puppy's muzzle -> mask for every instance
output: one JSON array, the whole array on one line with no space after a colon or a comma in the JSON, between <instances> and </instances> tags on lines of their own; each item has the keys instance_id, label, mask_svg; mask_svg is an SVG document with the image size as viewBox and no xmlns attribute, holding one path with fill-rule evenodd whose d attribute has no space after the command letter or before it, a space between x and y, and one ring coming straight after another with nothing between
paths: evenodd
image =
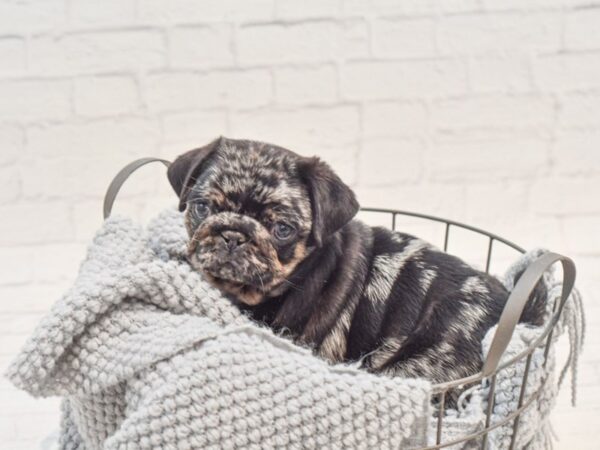
<instances>
[{"instance_id":1,"label":"puppy's muzzle","mask_svg":"<svg viewBox=\"0 0 600 450\"><path fill-rule=\"evenodd\" d=\"M248 237L241 232L232 230L225 230L220 233L221 240L222 238L225 243L226 247L231 251L232 251L248 242Z\"/></svg>"},{"instance_id":2,"label":"puppy's muzzle","mask_svg":"<svg viewBox=\"0 0 600 450\"><path fill-rule=\"evenodd\" d=\"M282 274L282 268L277 256L276 251L271 242L270 232L254 219L231 212L223 212L207 217L192 235L188 249L190 261L192 266L203 271L214 284L239 296L245 294L239 289L253 289L264 294Z\"/></svg>"}]
</instances>

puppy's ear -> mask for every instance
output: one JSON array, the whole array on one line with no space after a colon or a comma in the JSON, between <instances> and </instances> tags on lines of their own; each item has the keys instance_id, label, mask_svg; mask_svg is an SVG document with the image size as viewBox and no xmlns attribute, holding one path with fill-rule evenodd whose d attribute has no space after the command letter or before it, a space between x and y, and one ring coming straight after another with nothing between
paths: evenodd
<instances>
[{"instance_id":1,"label":"puppy's ear","mask_svg":"<svg viewBox=\"0 0 600 450\"><path fill-rule=\"evenodd\" d=\"M182 211L186 208L186 202L190 191L202 170L203 164L206 160L208 156L214 152L218 148L222 138L219 138L203 147L189 151L179 156L169 167L167 173L169 181L180 200L179 205L179 210Z\"/></svg>"},{"instance_id":2,"label":"puppy's ear","mask_svg":"<svg viewBox=\"0 0 600 450\"><path fill-rule=\"evenodd\" d=\"M311 240L316 246L320 247L326 238L350 221L358 211L359 205L352 190L339 178L327 164L316 157L302 158L298 166L300 174L308 188L310 196L312 209L312 222Z\"/></svg>"}]
</instances>

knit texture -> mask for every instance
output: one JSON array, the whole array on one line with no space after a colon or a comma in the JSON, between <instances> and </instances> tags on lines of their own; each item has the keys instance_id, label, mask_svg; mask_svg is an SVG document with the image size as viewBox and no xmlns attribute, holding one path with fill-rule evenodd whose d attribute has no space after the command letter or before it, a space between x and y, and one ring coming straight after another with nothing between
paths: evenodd
<instances>
[{"instance_id":1,"label":"knit texture","mask_svg":"<svg viewBox=\"0 0 600 450\"><path fill-rule=\"evenodd\" d=\"M345 365L333 366L250 321L184 261L186 236L181 215L171 210L160 215L144 230L124 218L109 218L96 236L73 287L45 317L9 369L8 375L14 384L36 396L60 395L64 397L60 445L66 449L115 449L160 448L171 449L226 448L400 448L424 443L429 410L430 385L427 381L380 377Z\"/></svg>"},{"instance_id":2,"label":"knit texture","mask_svg":"<svg viewBox=\"0 0 600 450\"><path fill-rule=\"evenodd\" d=\"M125 218L114 217L107 220L97 234L71 290L53 306L10 367L7 374L14 384L36 396L58 395L64 397L60 439L61 449L108 449L287 448L411 448L423 446L435 438L435 421L430 412L431 385L426 381L371 375L351 365L332 365L249 320L218 291L211 287L185 262L186 235L181 214L168 209L144 229ZM465 393L456 410L446 410L443 440L458 438L482 428L489 386L482 382ZM547 443L548 418L556 393L555 383L549 379L540 398L522 418L517 447L543 448ZM525 362L509 367L498 375L492 424L510 414L518 399ZM542 350L535 351L526 392L533 392L554 371L553 353L544 368ZM564 316L572 320L559 322L558 331L569 327L572 347L581 345L579 302L568 301ZM509 358L527 346L541 330L520 324L504 358ZM489 434L489 448L506 448L512 432L512 422ZM535 251L518 261L508 272L505 283L510 290L515 273L536 256ZM559 285L549 275L545 278L552 297L557 294ZM483 355L491 344L492 328L483 343ZM570 359L571 366L576 363L576 350ZM467 449L473 443L454 447Z\"/></svg>"}]
</instances>

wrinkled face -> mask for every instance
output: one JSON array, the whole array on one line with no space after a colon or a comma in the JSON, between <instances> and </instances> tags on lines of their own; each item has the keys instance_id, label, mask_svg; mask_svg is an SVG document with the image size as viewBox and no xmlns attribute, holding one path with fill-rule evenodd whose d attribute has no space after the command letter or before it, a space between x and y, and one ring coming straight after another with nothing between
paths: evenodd
<instances>
[{"instance_id":1,"label":"wrinkled face","mask_svg":"<svg viewBox=\"0 0 600 450\"><path fill-rule=\"evenodd\" d=\"M209 281L221 289L234 295L241 301L250 305L258 304L268 296L277 295L286 289L287 278L293 270L307 255L307 242L312 226L310 196L306 185L299 175L297 166L298 156L283 149L256 142L225 140L206 159L201 170L195 177L186 198L186 225L190 234L189 259L192 266L202 271Z\"/></svg>"}]
</instances>

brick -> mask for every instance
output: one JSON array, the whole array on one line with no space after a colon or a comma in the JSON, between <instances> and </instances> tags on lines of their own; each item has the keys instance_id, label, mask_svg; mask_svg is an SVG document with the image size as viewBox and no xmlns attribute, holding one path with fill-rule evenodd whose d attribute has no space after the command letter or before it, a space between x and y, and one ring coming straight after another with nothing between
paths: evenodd
<instances>
[{"instance_id":1,"label":"brick","mask_svg":"<svg viewBox=\"0 0 600 450\"><path fill-rule=\"evenodd\" d=\"M169 114L165 116L162 121L163 134L166 150L160 153L174 156L186 150L201 146L216 138L220 135L227 135L227 113L224 111L199 111L197 112Z\"/></svg>"},{"instance_id":2,"label":"brick","mask_svg":"<svg viewBox=\"0 0 600 450\"><path fill-rule=\"evenodd\" d=\"M589 0L529 0L525 1L521 0L505 0L501 2L498 2L494 0L482 0L483 6L486 11L495 12L499 11L512 10L510 11L519 10L528 11L543 8L552 8L561 7L567 5L572 7L579 3L589 3Z\"/></svg>"},{"instance_id":3,"label":"brick","mask_svg":"<svg viewBox=\"0 0 600 450\"><path fill-rule=\"evenodd\" d=\"M0 358L11 361L15 357L17 352L22 348L25 342L26 338L25 336L18 336L10 335L8 336L3 336L3 344L0 348ZM28 394L23 391L17 390L19 389L10 390L12 394L19 393L24 396L31 398Z\"/></svg>"},{"instance_id":4,"label":"brick","mask_svg":"<svg viewBox=\"0 0 600 450\"><path fill-rule=\"evenodd\" d=\"M99 26L133 24L136 19L136 4L135 0L103 0L101 3L94 0L73 0L69 2L70 10L70 19L77 27L84 26Z\"/></svg>"},{"instance_id":5,"label":"brick","mask_svg":"<svg viewBox=\"0 0 600 450\"><path fill-rule=\"evenodd\" d=\"M445 184L426 183L394 185L388 186L364 186L360 180L356 191L359 202L364 206L401 209L402 210L413 211L445 217L452 217L457 219L464 215L465 207L465 189L461 186L453 186Z\"/></svg>"},{"instance_id":6,"label":"brick","mask_svg":"<svg viewBox=\"0 0 600 450\"><path fill-rule=\"evenodd\" d=\"M36 32L57 30L65 25L67 16L66 11L66 0L48 0L43 2L39 2L34 0L26 0L24 1L4 1L0 2L0 17L2 17L2 25L3 33L16 32L20 33L29 32Z\"/></svg>"},{"instance_id":7,"label":"brick","mask_svg":"<svg viewBox=\"0 0 600 450\"><path fill-rule=\"evenodd\" d=\"M127 218L139 224L146 224L158 214L166 208L175 209L178 204L177 198L172 189L166 201L163 195L158 196L155 192L150 192L137 196L120 196L114 206L113 213ZM161 185L165 188L170 187L163 172L163 176L159 179L162 181Z\"/></svg>"},{"instance_id":8,"label":"brick","mask_svg":"<svg viewBox=\"0 0 600 450\"><path fill-rule=\"evenodd\" d=\"M32 40L30 47L30 59L33 70L40 71L47 70L54 74L80 74L113 73L117 71L150 70L165 67L166 63L166 41L162 31L153 29L133 29L119 31L81 32L68 34L63 37L42 37Z\"/></svg>"},{"instance_id":9,"label":"brick","mask_svg":"<svg viewBox=\"0 0 600 450\"><path fill-rule=\"evenodd\" d=\"M308 104L333 103L338 97L337 74L335 68L331 66L319 66L321 67L299 68L282 68L274 70L276 99L278 103L295 105Z\"/></svg>"},{"instance_id":10,"label":"brick","mask_svg":"<svg viewBox=\"0 0 600 450\"><path fill-rule=\"evenodd\" d=\"M296 24L263 24L242 26L238 31L236 39L239 61L245 65L268 64L279 64L293 62L320 62L333 60L344 56L347 45L347 30L344 24L338 24L331 22L308 22ZM352 30L352 39L356 39L356 30ZM353 24L352 29L359 25Z\"/></svg>"},{"instance_id":11,"label":"brick","mask_svg":"<svg viewBox=\"0 0 600 450\"><path fill-rule=\"evenodd\" d=\"M232 46L232 28L228 25L221 25L217 26L189 27L181 27L173 29L169 35L170 49L170 62L173 67L180 68L198 67L204 69L212 67L216 67L231 66L234 61Z\"/></svg>"},{"instance_id":12,"label":"brick","mask_svg":"<svg viewBox=\"0 0 600 450\"><path fill-rule=\"evenodd\" d=\"M145 197L143 202L139 202L139 217L138 222L144 224L148 223L158 215L158 214L166 209L177 209L179 202L179 200L165 176L161 178L159 185L159 189L154 193L152 197L149 196ZM176 153L180 154L181 152Z\"/></svg>"},{"instance_id":13,"label":"brick","mask_svg":"<svg viewBox=\"0 0 600 450\"><path fill-rule=\"evenodd\" d=\"M87 244L81 244L69 243L67 244L52 244L37 246L32 258L28 262L33 265L33 270L34 278L37 283L54 283L63 282L70 284L74 281L81 263L85 256ZM96 209L100 210L100 205L98 204Z\"/></svg>"},{"instance_id":14,"label":"brick","mask_svg":"<svg viewBox=\"0 0 600 450\"><path fill-rule=\"evenodd\" d=\"M468 12L480 10L481 8L478 0L448 0L443 2L439 2L434 0L404 0L400 2L393 0L373 0L369 1L359 0L346 0L344 3L344 13L353 15L373 14L373 12L383 15L406 16L423 15L444 12L450 12L454 14L461 12Z\"/></svg>"},{"instance_id":15,"label":"brick","mask_svg":"<svg viewBox=\"0 0 600 450\"><path fill-rule=\"evenodd\" d=\"M110 154L102 156L81 155L60 159L37 160L30 163L27 170L23 174L23 196L31 201L35 199L93 197L98 199L98 203L104 194L113 176L126 164L135 158L123 156L118 157L113 153L111 158ZM144 172L140 172L137 176L149 179L148 175ZM144 192L148 194L147 187L138 193ZM129 182L127 187L128 191L133 183Z\"/></svg>"},{"instance_id":16,"label":"brick","mask_svg":"<svg viewBox=\"0 0 600 450\"><path fill-rule=\"evenodd\" d=\"M540 56L534 60L534 79L539 87L544 90L553 91L563 91L574 90L597 87L600 76L600 52L596 53L583 53L579 54L571 53L562 53Z\"/></svg>"},{"instance_id":17,"label":"brick","mask_svg":"<svg viewBox=\"0 0 600 450\"><path fill-rule=\"evenodd\" d=\"M545 178L536 181L532 188L532 197L531 204L533 211L543 214L554 215L588 214L593 213L600 213L600 205L597 200L600 189L600 179L596 177L577 178L575 179L559 177L555 178Z\"/></svg>"},{"instance_id":18,"label":"brick","mask_svg":"<svg viewBox=\"0 0 600 450\"><path fill-rule=\"evenodd\" d=\"M0 82L0 97L2 101L0 105L0 119L24 121L65 119L70 113L70 87L68 81L56 80L6 80Z\"/></svg>"},{"instance_id":19,"label":"brick","mask_svg":"<svg viewBox=\"0 0 600 450\"><path fill-rule=\"evenodd\" d=\"M166 39L162 30L152 29L130 29L128 30L93 31L76 32L63 35L42 35L32 37L29 43L29 70L35 73L42 73L47 76L71 76L75 74L97 74L101 73L112 74L116 72L158 69L166 66L167 58Z\"/></svg>"},{"instance_id":20,"label":"brick","mask_svg":"<svg viewBox=\"0 0 600 450\"><path fill-rule=\"evenodd\" d=\"M424 146L420 140L414 139L401 139L375 138L363 142L363 149L360 154L359 165L359 181L361 185L370 186L393 185L411 183L418 181L422 174L423 164L422 158Z\"/></svg>"},{"instance_id":21,"label":"brick","mask_svg":"<svg viewBox=\"0 0 600 450\"><path fill-rule=\"evenodd\" d=\"M428 112L426 107L422 103L381 102L376 103L366 103L363 108L363 132L366 137L380 137L403 136L419 135L427 132L428 126Z\"/></svg>"},{"instance_id":22,"label":"brick","mask_svg":"<svg viewBox=\"0 0 600 450\"><path fill-rule=\"evenodd\" d=\"M487 183L469 183L465 185L466 204L467 214L465 216L469 223L490 224L497 228L499 224L508 225L513 224L516 217L527 217L529 213L529 185L527 181L510 179L499 182Z\"/></svg>"},{"instance_id":23,"label":"brick","mask_svg":"<svg viewBox=\"0 0 600 450\"><path fill-rule=\"evenodd\" d=\"M600 265L598 257L593 255L589 256L577 255L575 262L577 267L577 284L582 291L584 297L588 323L591 321L596 323L595 327L599 326L600 312L600 302L594 295L600 288L600 281L597 276ZM591 334L590 332L586 336L586 344L589 338L600 344L600 333ZM600 379L600 365L596 365L595 369ZM566 253L567 249L558 249ZM586 345L586 348L593 348ZM594 384L597 384L597 378Z\"/></svg>"},{"instance_id":24,"label":"brick","mask_svg":"<svg viewBox=\"0 0 600 450\"><path fill-rule=\"evenodd\" d=\"M435 139L430 150L427 155L425 166L431 180L436 181L458 182L485 181L492 177L496 180L504 179L531 178L548 171L549 162L549 143L539 139L521 137L514 135L496 139L474 137L462 133L457 137L444 137Z\"/></svg>"},{"instance_id":25,"label":"brick","mask_svg":"<svg viewBox=\"0 0 600 450\"><path fill-rule=\"evenodd\" d=\"M33 281L34 271L34 256L37 250L36 247L27 246L25 247L3 248L2 253L3 256L0 260L0 285L13 285L27 283Z\"/></svg>"},{"instance_id":26,"label":"brick","mask_svg":"<svg viewBox=\"0 0 600 450\"><path fill-rule=\"evenodd\" d=\"M559 133L553 146L552 152L554 164L554 169L557 173L573 175L580 174L590 174L600 172L600 159L598 156L598 146L597 144L600 140L600 130L588 130L586 131L572 131Z\"/></svg>"},{"instance_id":27,"label":"brick","mask_svg":"<svg viewBox=\"0 0 600 450\"><path fill-rule=\"evenodd\" d=\"M198 103L204 107L227 106L240 109L248 109L266 105L272 100L273 94L273 84L271 74L266 70L246 70L244 71L216 72L200 75L198 83Z\"/></svg>"},{"instance_id":28,"label":"brick","mask_svg":"<svg viewBox=\"0 0 600 450\"><path fill-rule=\"evenodd\" d=\"M240 138L254 138L288 147L292 150L312 155L320 153L323 147L339 147L358 141L359 117L357 108L350 106L339 106L330 108L308 108L289 110L272 109L264 111L234 113L231 118L231 133ZM295 124L291 128L289 124Z\"/></svg>"},{"instance_id":29,"label":"brick","mask_svg":"<svg viewBox=\"0 0 600 450\"><path fill-rule=\"evenodd\" d=\"M434 19L430 18L423 18L421 19L379 19L374 21L372 26L373 44L373 51L375 56L382 57L404 58L427 57L433 57L436 53L435 32Z\"/></svg>"},{"instance_id":30,"label":"brick","mask_svg":"<svg viewBox=\"0 0 600 450\"><path fill-rule=\"evenodd\" d=\"M142 21L150 23L188 23L225 22L234 21L238 22L257 21L265 21L274 18L274 6L275 0L248 0L241 2L234 0L204 0L200 3L196 0L171 0L167 9L162 0L140 0L139 5L139 14Z\"/></svg>"},{"instance_id":31,"label":"brick","mask_svg":"<svg viewBox=\"0 0 600 450\"><path fill-rule=\"evenodd\" d=\"M28 448L48 448L58 437L57 432L60 421L60 407L61 397L56 398L39 398L35 399L35 409L22 415L16 422L17 428L17 434L22 438L24 437L37 445ZM22 450L28 449L24 444ZM35 429L32 429L32 424L35 424Z\"/></svg>"},{"instance_id":32,"label":"brick","mask_svg":"<svg viewBox=\"0 0 600 450\"><path fill-rule=\"evenodd\" d=\"M494 57L472 58L469 62L469 80L471 88L475 92L491 92L520 93L532 90L532 77L531 62L529 56L518 54L513 54L502 56Z\"/></svg>"},{"instance_id":33,"label":"brick","mask_svg":"<svg viewBox=\"0 0 600 450\"><path fill-rule=\"evenodd\" d=\"M565 127L596 127L600 125L600 92L594 92L588 93L569 94L560 98L559 123Z\"/></svg>"},{"instance_id":34,"label":"brick","mask_svg":"<svg viewBox=\"0 0 600 450\"><path fill-rule=\"evenodd\" d=\"M14 166L0 167L0 204L11 202L17 200L20 194L21 190L18 167Z\"/></svg>"},{"instance_id":35,"label":"brick","mask_svg":"<svg viewBox=\"0 0 600 450\"><path fill-rule=\"evenodd\" d=\"M106 119L84 122L78 122L50 125L42 125L29 128L27 135L27 147L29 155L35 155L34 159L40 161L54 159L62 160L77 159L81 162L86 159L90 160L94 158L112 161L117 164L121 161L129 162L132 158L146 156L158 148L159 136L159 122L150 118L131 118Z\"/></svg>"},{"instance_id":36,"label":"brick","mask_svg":"<svg viewBox=\"0 0 600 450\"><path fill-rule=\"evenodd\" d=\"M55 435L53 436L49 436L56 432L56 427L55 429L44 434L43 439L37 435L42 432L40 429L36 429L31 432L27 434L35 436L37 437L33 439L24 439L20 438L19 440L10 443L10 450L28 450L32 448L37 448L42 445L46 445L41 442L43 441L54 442L57 440ZM31 421L26 414L22 414L18 419L14 417L15 421L20 421L25 423L31 425Z\"/></svg>"},{"instance_id":37,"label":"brick","mask_svg":"<svg viewBox=\"0 0 600 450\"><path fill-rule=\"evenodd\" d=\"M450 60L441 60L437 61L367 62L355 62L346 64L341 70L341 91L344 98L361 100L368 99L417 98L456 95L465 93L467 89L466 68L463 62Z\"/></svg>"},{"instance_id":38,"label":"brick","mask_svg":"<svg viewBox=\"0 0 600 450\"><path fill-rule=\"evenodd\" d=\"M0 165L6 165L15 162L22 151L24 140L24 133L18 126L0 125L0 147L3 151L0 151Z\"/></svg>"},{"instance_id":39,"label":"brick","mask_svg":"<svg viewBox=\"0 0 600 450\"><path fill-rule=\"evenodd\" d=\"M164 112L191 109L198 107L198 75L191 73L155 73L147 76L143 81L143 90L145 99L150 110L156 112Z\"/></svg>"},{"instance_id":40,"label":"brick","mask_svg":"<svg viewBox=\"0 0 600 450\"><path fill-rule=\"evenodd\" d=\"M61 399L59 397L49 398L36 398L24 391L19 389L13 389L8 392L4 392L4 396L6 409L3 411L18 411L35 416L36 413L45 412L48 405L53 405L53 407L59 407ZM21 334L14 334L14 341L18 342L19 340L23 341L23 338ZM21 436L22 440L26 436ZM33 331L30 328L28 332ZM16 347L20 348L21 346Z\"/></svg>"},{"instance_id":41,"label":"brick","mask_svg":"<svg viewBox=\"0 0 600 450\"><path fill-rule=\"evenodd\" d=\"M491 96L466 98L438 101L432 107L432 123L434 127L441 129L465 129L482 127L497 128L513 128L517 129L532 128L551 128L554 124L554 101L551 97L525 96Z\"/></svg>"},{"instance_id":42,"label":"brick","mask_svg":"<svg viewBox=\"0 0 600 450\"><path fill-rule=\"evenodd\" d=\"M65 47L62 44L62 37L53 34L49 35L44 34L42 35L35 35L29 38L28 43L28 68L31 73L44 74L44 76L55 76L72 75L71 63L69 63Z\"/></svg>"},{"instance_id":43,"label":"brick","mask_svg":"<svg viewBox=\"0 0 600 450\"><path fill-rule=\"evenodd\" d=\"M503 213L509 217L502 220L494 219L483 220L476 225L493 232L513 242L526 249L543 248L550 249L554 251L563 251L563 239L561 223L559 218L547 216L537 216L518 214L511 214L511 210ZM508 262L513 262L517 255L500 245L495 245L494 252L500 256L509 256Z\"/></svg>"},{"instance_id":44,"label":"brick","mask_svg":"<svg viewBox=\"0 0 600 450\"><path fill-rule=\"evenodd\" d=\"M0 223L0 245L11 246L19 244L32 244L69 241L73 236L68 204L61 202L53 202L48 201L33 203L21 203L14 205L0 205L0 215L3 219Z\"/></svg>"},{"instance_id":45,"label":"brick","mask_svg":"<svg viewBox=\"0 0 600 450\"><path fill-rule=\"evenodd\" d=\"M352 187L356 186L358 170L358 165L359 145L357 141L345 144L329 145L324 145L313 151L307 150L301 152L306 155L315 155L327 162L342 180L347 184Z\"/></svg>"},{"instance_id":46,"label":"brick","mask_svg":"<svg viewBox=\"0 0 600 450\"><path fill-rule=\"evenodd\" d=\"M17 73L23 71L26 66L25 40L17 37L9 37L5 38L0 38L0 60L2 63L0 66L0 73L5 74Z\"/></svg>"},{"instance_id":47,"label":"brick","mask_svg":"<svg viewBox=\"0 0 600 450\"><path fill-rule=\"evenodd\" d=\"M16 416L10 416L4 417L0 416L0 435L5 443L9 443L17 439L17 428L15 422Z\"/></svg>"},{"instance_id":48,"label":"brick","mask_svg":"<svg viewBox=\"0 0 600 450\"><path fill-rule=\"evenodd\" d=\"M334 17L338 15L341 10L342 0L307 0L300 2L293 0L277 0L276 5L276 17L284 19L303 19L313 18Z\"/></svg>"},{"instance_id":49,"label":"brick","mask_svg":"<svg viewBox=\"0 0 600 450\"><path fill-rule=\"evenodd\" d=\"M570 403L570 391L565 385L561 392L561 397L564 397L564 402L558 405L556 413L553 414L553 422L557 422L554 428L558 431L558 436L568 437L568 443L561 439L558 448L561 450L568 450L568 445L576 445L578 449L585 450L594 450L595 444L590 437L590 426L594 425L588 421L590 416L596 414L597 409L594 406L594 399L597 398L597 384L594 388L582 389L578 389L577 401L577 408L573 408ZM586 404L586 408L581 406Z\"/></svg>"},{"instance_id":50,"label":"brick","mask_svg":"<svg viewBox=\"0 0 600 450\"><path fill-rule=\"evenodd\" d=\"M291 110L271 109L267 111L259 111L236 113L232 115L230 132L234 137L255 139L278 144L304 155L318 155L331 164L347 183L353 183L356 172L356 161L355 156L358 152L357 146L359 135L359 115L356 107L348 106L339 106L331 108L307 108ZM295 124L291 128L288 124Z\"/></svg>"},{"instance_id":51,"label":"brick","mask_svg":"<svg viewBox=\"0 0 600 450\"><path fill-rule=\"evenodd\" d=\"M67 282L50 284L38 284L34 283L20 284L0 285L0 296L3 300L0 303L0 313L4 314L15 313L46 312L59 298L69 287ZM36 247L29 247L34 253Z\"/></svg>"},{"instance_id":52,"label":"brick","mask_svg":"<svg viewBox=\"0 0 600 450\"><path fill-rule=\"evenodd\" d=\"M600 215L594 216L578 216L580 217L567 216L563 218L563 228L569 232L565 232L565 243L568 253L574 253L582 255L593 255L598 256L600 253L600 235L597 231L600 227Z\"/></svg>"},{"instance_id":53,"label":"brick","mask_svg":"<svg viewBox=\"0 0 600 450\"><path fill-rule=\"evenodd\" d=\"M74 98L75 112L79 115L92 117L127 114L133 112L139 107L140 102L137 84L134 78L126 76L106 76L104 77L88 77L75 80L74 89Z\"/></svg>"},{"instance_id":54,"label":"brick","mask_svg":"<svg viewBox=\"0 0 600 450\"><path fill-rule=\"evenodd\" d=\"M101 201L97 200L80 200L74 203L72 210L72 220L74 232L74 241L80 243L90 242L103 223ZM136 177L142 173L139 170L135 178L128 180L119 193L112 210L116 211L122 200L127 198L132 187L135 191L136 186L132 186L130 180L136 185ZM109 183L108 176L105 182Z\"/></svg>"},{"instance_id":55,"label":"brick","mask_svg":"<svg viewBox=\"0 0 600 450\"><path fill-rule=\"evenodd\" d=\"M122 119L117 121L107 120L76 125L69 124L35 128L29 132L29 151L37 157L26 160L27 170L22 171L23 194L27 199L60 198L102 197L111 179L121 167L135 158L155 154L158 148L158 123L142 119ZM148 181L148 171L142 171L134 177ZM128 183L128 190L131 190L132 183Z\"/></svg>"},{"instance_id":56,"label":"brick","mask_svg":"<svg viewBox=\"0 0 600 450\"><path fill-rule=\"evenodd\" d=\"M568 49L577 50L600 49L600 33L598 33L598 25L600 22L600 9L596 8L584 8L569 11L566 15L564 36L565 46Z\"/></svg>"},{"instance_id":57,"label":"brick","mask_svg":"<svg viewBox=\"0 0 600 450\"><path fill-rule=\"evenodd\" d=\"M439 6L433 1L426 0L424 1L419 1L409 0L405 2L395 2L392 0L373 0L372 10L378 11L384 14L402 14L406 15L419 14L427 14L439 11Z\"/></svg>"},{"instance_id":58,"label":"brick","mask_svg":"<svg viewBox=\"0 0 600 450\"><path fill-rule=\"evenodd\" d=\"M373 11L372 8L372 1L356 0L343 0L342 9L342 13L346 16L365 16Z\"/></svg>"},{"instance_id":59,"label":"brick","mask_svg":"<svg viewBox=\"0 0 600 450\"><path fill-rule=\"evenodd\" d=\"M477 55L501 54L514 52L521 53L547 51L555 51L561 48L561 14L556 12L522 14L518 13L496 14L472 14L448 16L438 22L437 37L440 52L445 55L461 55L466 54Z\"/></svg>"},{"instance_id":60,"label":"brick","mask_svg":"<svg viewBox=\"0 0 600 450\"><path fill-rule=\"evenodd\" d=\"M356 19L354 20L346 20L340 24L342 37L336 53L338 58L349 59L353 59L366 58L370 56L370 36L368 27L363 19Z\"/></svg>"}]
</instances>

